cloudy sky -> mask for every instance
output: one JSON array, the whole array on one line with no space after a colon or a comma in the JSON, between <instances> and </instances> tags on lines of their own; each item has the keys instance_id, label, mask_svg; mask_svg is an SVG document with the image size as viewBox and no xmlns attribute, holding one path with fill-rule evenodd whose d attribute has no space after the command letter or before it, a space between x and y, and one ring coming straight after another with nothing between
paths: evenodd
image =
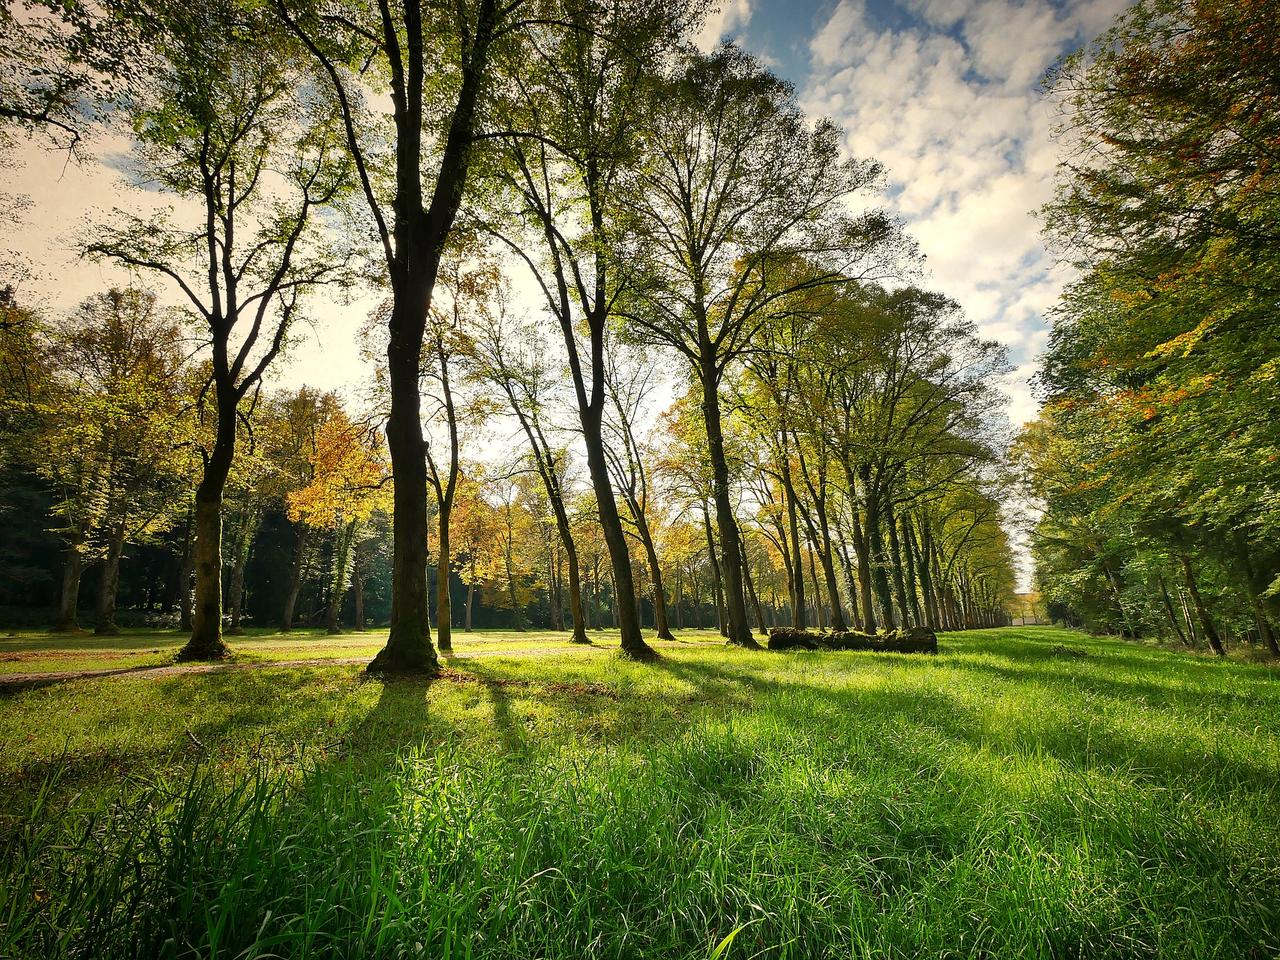
<instances>
[{"instance_id":1,"label":"cloudy sky","mask_svg":"<svg viewBox=\"0 0 1280 960\"><path fill-rule=\"evenodd\" d=\"M1046 337L1045 311L1055 302L1064 277L1045 253L1033 212L1050 196L1056 153L1050 138L1052 111L1040 92L1040 76L1058 57L1102 32L1127 4L1121 0L1025 0L838 0L727 0L701 37L705 46L726 35L756 53L796 86L807 110L839 121L851 153L878 158L888 169L891 205L902 215L926 255L931 284L959 301L985 334L1007 345L1017 370L1008 383L1013 421L1018 424L1035 413L1027 382Z\"/></svg>"},{"instance_id":2,"label":"cloudy sky","mask_svg":"<svg viewBox=\"0 0 1280 960\"><path fill-rule=\"evenodd\" d=\"M709 48L723 35L734 38L795 84L805 108L843 124L851 153L878 158L889 169L889 203L901 214L926 255L931 284L957 299L986 334L1006 344L1018 369L1007 383L1015 424L1035 413L1026 382L1047 335L1044 317L1063 283L1042 247L1033 211L1049 196L1056 152L1050 140L1051 110L1038 91L1041 73L1060 55L1106 29L1124 0L1025 0L727 0L707 24L700 42ZM27 293L55 308L68 307L121 277L108 269L77 260L75 249L89 222L106 219L112 206L159 202L155 194L124 193L108 146L99 146L100 164L68 165L63 157L27 143L1 177L7 193L31 198L24 228L0 243L36 266L36 276L24 284ZM296 348L274 379L290 386L304 381L323 388L351 387L366 373L356 343L369 303L325 308L315 329Z\"/></svg>"}]
</instances>

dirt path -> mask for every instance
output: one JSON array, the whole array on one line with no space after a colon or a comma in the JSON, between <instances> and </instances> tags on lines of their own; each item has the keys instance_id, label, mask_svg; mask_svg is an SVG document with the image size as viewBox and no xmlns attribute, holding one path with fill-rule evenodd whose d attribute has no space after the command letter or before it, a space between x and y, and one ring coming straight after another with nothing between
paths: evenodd
<instances>
[{"instance_id":1,"label":"dirt path","mask_svg":"<svg viewBox=\"0 0 1280 960\"><path fill-rule=\"evenodd\" d=\"M118 677L162 678L176 675L217 673L243 670L308 667L365 665L371 657L324 658L218 663L157 664L118 668L0 674L0 693L83 679L104 679ZM482 650L441 656L443 665L454 661L491 657L536 657L569 652L611 652L617 648L601 645L563 645L550 647L509 650ZM660 645L671 645L664 641L655 641Z\"/></svg>"}]
</instances>

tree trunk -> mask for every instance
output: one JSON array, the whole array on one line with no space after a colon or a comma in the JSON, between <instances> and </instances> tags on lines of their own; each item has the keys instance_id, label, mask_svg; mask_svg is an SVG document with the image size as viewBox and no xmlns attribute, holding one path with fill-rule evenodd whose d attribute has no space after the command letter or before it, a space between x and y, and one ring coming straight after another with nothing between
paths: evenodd
<instances>
[{"instance_id":1,"label":"tree trunk","mask_svg":"<svg viewBox=\"0 0 1280 960\"><path fill-rule=\"evenodd\" d=\"M797 500L791 475L791 467L785 443L783 449L784 461L781 472L784 495L787 511L787 532L790 542L789 552L793 559L791 585L792 622L794 628L804 630L807 626L806 612L807 614L802 553L797 512Z\"/></svg>"},{"instance_id":2,"label":"tree trunk","mask_svg":"<svg viewBox=\"0 0 1280 960\"><path fill-rule=\"evenodd\" d=\"M352 578L354 614L353 626L356 631L363 631L365 627L364 592L364 577L358 544L353 548L352 557Z\"/></svg>"},{"instance_id":3,"label":"tree trunk","mask_svg":"<svg viewBox=\"0 0 1280 960\"><path fill-rule=\"evenodd\" d=\"M1187 588L1192 598L1196 612L1206 638L1213 652L1219 656L1225 656L1225 649L1214 623L1204 603L1197 585L1189 556L1183 551L1179 557Z\"/></svg>"},{"instance_id":4,"label":"tree trunk","mask_svg":"<svg viewBox=\"0 0 1280 960\"><path fill-rule=\"evenodd\" d=\"M452 503L440 502L438 513L438 534L436 576L436 614L437 646L441 652L452 652L451 631L451 599L450 586L451 580L450 522Z\"/></svg>"},{"instance_id":5,"label":"tree trunk","mask_svg":"<svg viewBox=\"0 0 1280 960\"><path fill-rule=\"evenodd\" d=\"M760 634L767 637L768 632L762 608L756 592L751 574L748 557L746 551L744 537L742 545L743 552L741 558L744 582L748 596L754 610Z\"/></svg>"},{"instance_id":6,"label":"tree trunk","mask_svg":"<svg viewBox=\"0 0 1280 960\"><path fill-rule=\"evenodd\" d=\"M245 508L236 532L229 590L229 635L243 635L242 621L245 591L245 575L250 548L256 530L258 513L254 507L250 506Z\"/></svg>"},{"instance_id":7,"label":"tree trunk","mask_svg":"<svg viewBox=\"0 0 1280 960\"><path fill-rule=\"evenodd\" d=\"M871 560L856 504L850 504L852 524L852 537L854 550L858 563L858 577L859 595L862 607L862 619L867 632L876 634L878 626L874 609L870 568Z\"/></svg>"},{"instance_id":8,"label":"tree trunk","mask_svg":"<svg viewBox=\"0 0 1280 960\"><path fill-rule=\"evenodd\" d=\"M1160 576L1158 580L1163 604L1171 626L1180 642L1185 646L1189 646L1188 639L1178 622L1167 587L1164 577Z\"/></svg>"},{"instance_id":9,"label":"tree trunk","mask_svg":"<svg viewBox=\"0 0 1280 960\"><path fill-rule=\"evenodd\" d=\"M412 672L436 673L439 663L430 636L428 585L428 555L425 533L429 520L425 446L421 423L420 374L425 325L438 266L438 251L430 250L420 206L416 203L402 213L407 223L400 223L402 210L397 209L397 241L415 248L416 258L424 260L393 279L394 302L388 326L389 336L387 353L390 406L386 432L394 482L392 530L392 595L390 628L387 643L366 669L373 673ZM414 163L412 192L417 196L419 171ZM397 170L397 181L405 181L410 172Z\"/></svg>"},{"instance_id":10,"label":"tree trunk","mask_svg":"<svg viewBox=\"0 0 1280 960\"><path fill-rule=\"evenodd\" d=\"M916 625L926 625L922 612L920 600L920 590L917 578L917 549L911 524L908 515L904 513L899 520L904 555L903 559L912 619Z\"/></svg>"},{"instance_id":11,"label":"tree trunk","mask_svg":"<svg viewBox=\"0 0 1280 960\"><path fill-rule=\"evenodd\" d=\"M593 323L592 339L594 383L592 400L586 409L580 408L584 444L586 448L589 472L596 498L600 524L611 562L615 617L623 653L633 659L652 659L657 656L644 640L636 614L636 597L629 552L609 473L602 432L603 388L601 381L603 366L603 330L599 332L600 343L596 344L597 336Z\"/></svg>"},{"instance_id":12,"label":"tree trunk","mask_svg":"<svg viewBox=\"0 0 1280 960\"><path fill-rule=\"evenodd\" d=\"M352 520L344 526L338 527L330 595L326 610L325 623L328 634L341 633L340 619L341 609L348 585L348 575L351 552L358 526L358 520Z\"/></svg>"},{"instance_id":13,"label":"tree trunk","mask_svg":"<svg viewBox=\"0 0 1280 960\"><path fill-rule=\"evenodd\" d=\"M648 524L643 512L639 510L638 505L634 505L638 533L647 558L653 591L654 624L657 638L667 640L676 640L669 627L666 605L665 590L662 574L656 549Z\"/></svg>"},{"instance_id":14,"label":"tree trunk","mask_svg":"<svg viewBox=\"0 0 1280 960\"><path fill-rule=\"evenodd\" d=\"M897 627L887 570L888 560L885 550L881 526L880 496L871 483L869 467L863 467L860 472L866 508L866 526L865 535L870 554L872 585L883 616L885 629L892 630Z\"/></svg>"},{"instance_id":15,"label":"tree trunk","mask_svg":"<svg viewBox=\"0 0 1280 960\"><path fill-rule=\"evenodd\" d=\"M191 636L177 656L178 661L223 659L230 653L222 637L222 510L224 489L234 456L238 398L228 386L216 383L217 407L216 439L204 466L203 475L195 493L194 554L195 584Z\"/></svg>"},{"instance_id":16,"label":"tree trunk","mask_svg":"<svg viewBox=\"0 0 1280 960\"><path fill-rule=\"evenodd\" d=\"M905 627L908 623L910 614L903 565L902 549L898 538L896 517L891 498L886 499L884 510L885 524L889 537L890 559L892 564L893 584L901 622Z\"/></svg>"},{"instance_id":17,"label":"tree trunk","mask_svg":"<svg viewBox=\"0 0 1280 960\"><path fill-rule=\"evenodd\" d=\"M716 612L721 635L728 636L726 618L722 598L723 594L721 576L721 570L716 551L713 531L711 526L709 512L704 501L702 513L708 552L709 565L711 569Z\"/></svg>"},{"instance_id":18,"label":"tree trunk","mask_svg":"<svg viewBox=\"0 0 1280 960\"><path fill-rule=\"evenodd\" d=\"M120 565L124 542L124 526L121 522L112 533L112 538L102 562L99 593L97 599L97 611L95 633L101 635L115 635L119 633L116 617Z\"/></svg>"},{"instance_id":19,"label":"tree trunk","mask_svg":"<svg viewBox=\"0 0 1280 960\"><path fill-rule=\"evenodd\" d=\"M703 344L701 378L703 390L703 406L706 423L709 455L712 467L714 497L720 541L725 559L722 572L729 642L750 649L760 649L759 645L752 635L747 618L741 567L736 561L742 554L741 540L732 508L728 466L724 446L718 397L718 376L715 370L715 359L709 344Z\"/></svg>"},{"instance_id":20,"label":"tree trunk","mask_svg":"<svg viewBox=\"0 0 1280 960\"><path fill-rule=\"evenodd\" d=\"M78 542L72 544L67 551L63 566L57 618L53 629L57 632L70 632L79 630L78 615L78 602L80 586L84 567L83 558Z\"/></svg>"},{"instance_id":21,"label":"tree trunk","mask_svg":"<svg viewBox=\"0 0 1280 960\"><path fill-rule=\"evenodd\" d=\"M472 632L472 616L475 588L474 580L473 579L468 582L465 604L464 623L464 632Z\"/></svg>"},{"instance_id":22,"label":"tree trunk","mask_svg":"<svg viewBox=\"0 0 1280 960\"><path fill-rule=\"evenodd\" d=\"M814 555L816 551L811 547L808 553L810 576L813 583L815 616L819 630L825 631L827 627L825 616L825 608L822 600L821 589L817 575L817 569Z\"/></svg>"},{"instance_id":23,"label":"tree trunk","mask_svg":"<svg viewBox=\"0 0 1280 960\"><path fill-rule=\"evenodd\" d=\"M300 594L307 561L307 551L309 547L311 530L305 522L300 522L297 526L297 538L294 561L292 568L280 625L281 632L292 631L298 598Z\"/></svg>"}]
</instances>

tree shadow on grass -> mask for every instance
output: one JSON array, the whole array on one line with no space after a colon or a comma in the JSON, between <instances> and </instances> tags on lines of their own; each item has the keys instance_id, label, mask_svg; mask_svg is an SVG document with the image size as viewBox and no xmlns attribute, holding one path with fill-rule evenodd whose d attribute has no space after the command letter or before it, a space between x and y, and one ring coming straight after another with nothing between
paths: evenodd
<instances>
[{"instance_id":1,"label":"tree shadow on grass","mask_svg":"<svg viewBox=\"0 0 1280 960\"><path fill-rule=\"evenodd\" d=\"M754 710L774 713L801 735L839 730L849 717L859 717L862 729L885 734L875 749L905 756L926 752L939 736L973 751L986 751L998 757L1042 756L1075 773L1100 773L1181 788L1191 784L1213 796L1226 786L1275 795L1279 774L1274 764L1221 749L1218 742L1177 734L1187 718L1163 707L1147 704L1133 708L1158 714L1171 735L1160 738L1136 735L1107 716L1091 716L1089 724L1059 723L1060 713L1027 720L1014 714L1004 726L993 726L986 715L957 696L940 689L847 686L842 688L790 683L743 668L671 658L657 666L686 681L725 696L750 692ZM1007 670L998 677L1010 683L1009 695L1019 695L1016 683L1034 680L1034 674ZM841 654L793 654L797 657L841 657L852 668L864 665L866 656ZM982 670L982 665L958 664L957 671ZM902 659L915 666L941 662ZM1127 694L1121 689L1110 695L1122 700Z\"/></svg>"}]
</instances>

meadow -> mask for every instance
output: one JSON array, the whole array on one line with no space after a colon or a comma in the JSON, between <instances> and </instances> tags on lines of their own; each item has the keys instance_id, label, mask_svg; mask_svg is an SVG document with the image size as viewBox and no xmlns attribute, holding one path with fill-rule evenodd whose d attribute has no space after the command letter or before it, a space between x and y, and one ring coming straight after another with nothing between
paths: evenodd
<instances>
[{"instance_id":1,"label":"meadow","mask_svg":"<svg viewBox=\"0 0 1280 960\"><path fill-rule=\"evenodd\" d=\"M652 665L620 661L601 634L595 647L566 648L563 634L461 634L440 678L371 682L355 663L272 666L269 661L351 659L377 650L381 635L235 637L239 669L190 674L149 671L0 691L0 956L78 957L1274 957L1280 953L1280 673L1274 666L1215 660L1042 626L943 634L938 657L840 653L767 653L725 648L714 634L687 632ZM158 666L179 643L172 633L103 638L0 637L6 672Z\"/></svg>"}]
</instances>

